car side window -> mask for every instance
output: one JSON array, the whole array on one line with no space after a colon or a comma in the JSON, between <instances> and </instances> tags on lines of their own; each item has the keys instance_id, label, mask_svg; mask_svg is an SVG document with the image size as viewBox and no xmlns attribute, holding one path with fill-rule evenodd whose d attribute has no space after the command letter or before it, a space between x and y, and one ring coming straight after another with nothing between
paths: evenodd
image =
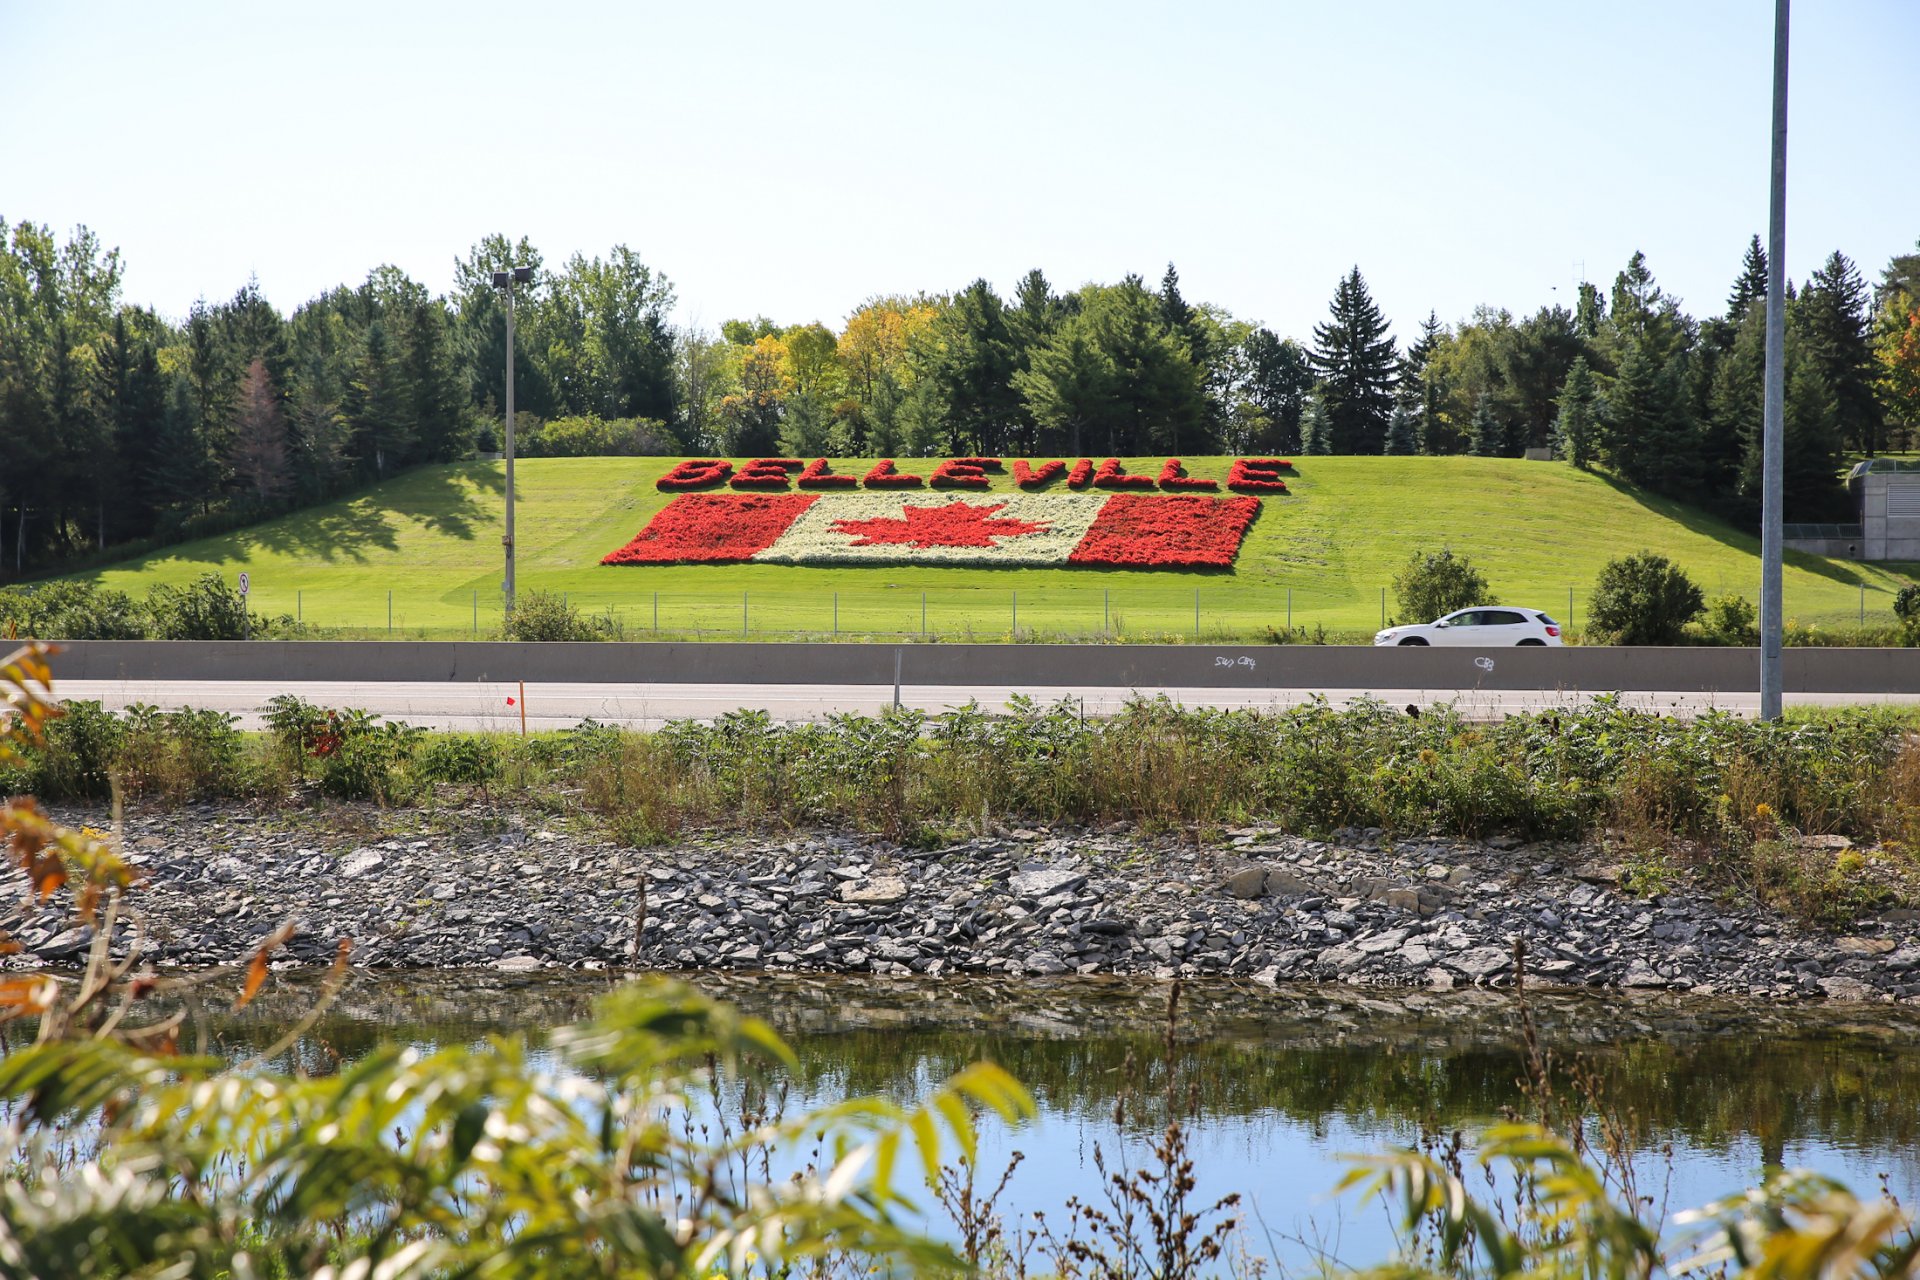
<instances>
[{"instance_id":1,"label":"car side window","mask_svg":"<svg viewBox=\"0 0 1920 1280\"><path fill-rule=\"evenodd\" d=\"M1461 627L1482 625L1483 613L1476 611L1469 611L1455 615L1448 620L1450 627Z\"/></svg>"},{"instance_id":2,"label":"car side window","mask_svg":"<svg viewBox=\"0 0 1920 1280\"><path fill-rule=\"evenodd\" d=\"M1520 614L1510 611L1487 611L1481 615L1484 625L1516 625L1524 623L1525 619Z\"/></svg>"}]
</instances>

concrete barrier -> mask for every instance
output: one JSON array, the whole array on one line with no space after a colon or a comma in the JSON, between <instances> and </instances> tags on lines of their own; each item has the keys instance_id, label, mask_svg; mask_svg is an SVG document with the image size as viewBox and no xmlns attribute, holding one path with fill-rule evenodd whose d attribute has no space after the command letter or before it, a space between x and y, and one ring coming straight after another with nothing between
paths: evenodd
<instances>
[{"instance_id":1,"label":"concrete barrier","mask_svg":"<svg viewBox=\"0 0 1920 1280\"><path fill-rule=\"evenodd\" d=\"M64 643L55 669L61 678L96 680L272 680L376 683L394 681L836 685L892 683L899 653L901 679L910 685L1266 688L1755 692L1759 686L1757 650L1732 648L1531 648L1481 649L1314 646L675 643L74 641ZM1787 692L1845 694L1920 694L1920 649L1788 649L1783 664Z\"/></svg>"}]
</instances>

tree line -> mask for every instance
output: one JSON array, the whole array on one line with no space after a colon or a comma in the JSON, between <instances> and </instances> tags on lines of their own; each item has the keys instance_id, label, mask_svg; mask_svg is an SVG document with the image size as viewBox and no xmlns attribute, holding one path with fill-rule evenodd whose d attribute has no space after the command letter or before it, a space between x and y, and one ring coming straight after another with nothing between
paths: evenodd
<instances>
[{"instance_id":1,"label":"tree line","mask_svg":"<svg viewBox=\"0 0 1920 1280\"><path fill-rule=\"evenodd\" d=\"M672 326L673 285L626 246L550 266L532 244L491 235L456 260L453 288L441 297L389 265L280 314L250 282L226 302L198 303L179 321L121 301L121 257L83 227L62 241L45 225L0 223L0 430L12 451L0 484L0 574L42 572L104 549L175 540L332 497L409 467L499 448L506 304L491 275L512 265L533 266L536 280L516 295L517 432L527 453L722 453L732 456L1360 454L1518 454L1538 448L1745 521L1757 512L1767 261L1757 235L1748 246L1721 314L1697 320L1661 287L1638 252L1604 289L1583 283L1574 307L1547 306L1524 318L1488 306L1449 326L1433 314L1403 343L1393 335L1357 266L1337 283L1326 319L1303 341L1183 295L1177 270L1063 291L1034 269L1004 298L983 279L950 293L871 298L840 325L732 319L715 332ZM1911 446L1920 427L1920 252L1893 257L1875 287L1838 251L1805 281L1788 286L1787 503L1790 520L1843 519L1842 459Z\"/></svg>"}]
</instances>

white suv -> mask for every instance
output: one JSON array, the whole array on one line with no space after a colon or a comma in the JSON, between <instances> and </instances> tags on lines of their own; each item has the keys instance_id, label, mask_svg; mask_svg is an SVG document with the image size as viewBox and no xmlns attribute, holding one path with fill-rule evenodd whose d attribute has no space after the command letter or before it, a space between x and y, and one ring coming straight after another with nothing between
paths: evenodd
<instances>
[{"instance_id":1,"label":"white suv","mask_svg":"<svg viewBox=\"0 0 1920 1280\"><path fill-rule=\"evenodd\" d=\"M1396 626L1379 631L1374 638L1373 645L1498 647L1505 646L1559 646L1563 644L1560 625L1544 612L1514 608L1475 607L1454 612L1431 623Z\"/></svg>"}]
</instances>

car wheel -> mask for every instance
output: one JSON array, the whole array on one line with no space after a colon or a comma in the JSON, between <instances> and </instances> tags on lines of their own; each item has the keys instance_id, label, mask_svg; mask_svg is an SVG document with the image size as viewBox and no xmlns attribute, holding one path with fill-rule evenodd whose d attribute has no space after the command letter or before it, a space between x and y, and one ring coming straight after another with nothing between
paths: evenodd
<instances>
[{"instance_id":1,"label":"car wheel","mask_svg":"<svg viewBox=\"0 0 1920 1280\"><path fill-rule=\"evenodd\" d=\"M1528 638L1517 641L1517 647L1535 646L1540 647L1545 647L1545 641L1537 638Z\"/></svg>"},{"instance_id":2,"label":"car wheel","mask_svg":"<svg viewBox=\"0 0 1920 1280\"><path fill-rule=\"evenodd\" d=\"M1413 646L1427 647L1429 643L1425 638L1419 637L1409 637L1398 642L1400 647Z\"/></svg>"}]
</instances>

